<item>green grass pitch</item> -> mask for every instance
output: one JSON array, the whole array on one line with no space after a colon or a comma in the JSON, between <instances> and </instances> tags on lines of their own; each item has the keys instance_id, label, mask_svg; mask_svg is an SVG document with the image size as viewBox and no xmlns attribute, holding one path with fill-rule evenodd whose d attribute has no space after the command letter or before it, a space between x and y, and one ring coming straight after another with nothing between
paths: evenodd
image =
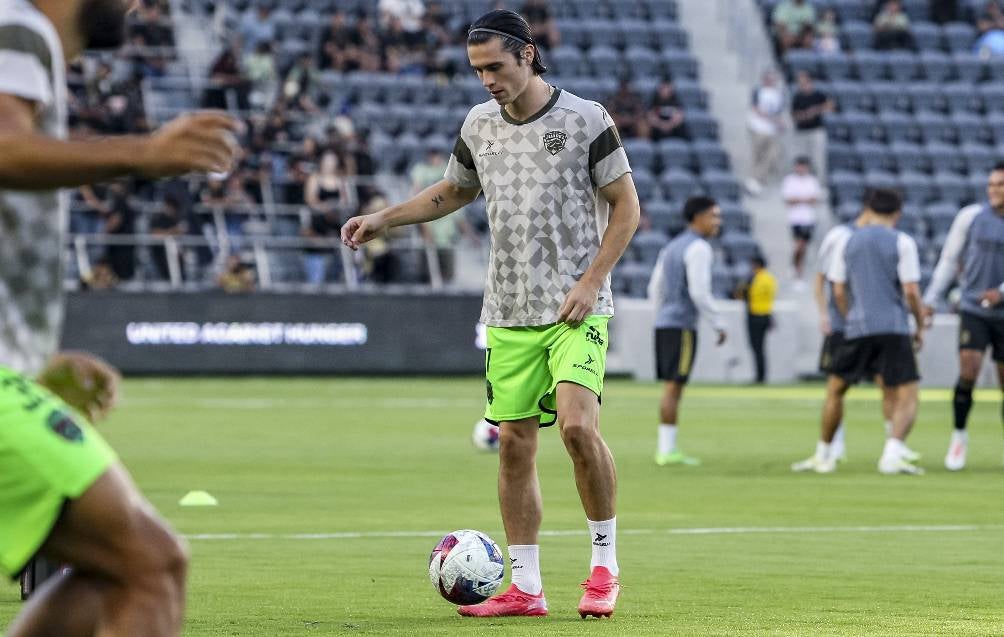
<instances>
[{"instance_id":1,"label":"green grass pitch","mask_svg":"<svg viewBox=\"0 0 1004 637\"><path fill-rule=\"evenodd\" d=\"M474 452L468 436L484 405L481 379L315 379L135 380L126 383L123 404L103 430L152 502L190 541L193 555L186 636L457 635L999 635L1004 633L1004 473L998 391L980 392L972 415L970 467L953 475L940 468L950 429L949 392L925 392L911 446L924 454L925 477L880 476L875 468L883 436L876 391L865 388L850 393L847 413L849 461L832 476L791 475L788 464L811 453L817 433L822 390L818 387L754 388L691 387L684 401L680 443L705 461L700 468L659 468L652 463L659 386L612 379L603 398L602 428L618 464L619 555L624 591L613 619L582 621L574 611L588 567L589 543L568 460L556 431L543 430L539 462L545 509L541 564L551 617L484 621L462 618L434 592L426 577L428 555L442 531L476 527L503 543L495 490L497 456ZM219 507L182 508L177 500L193 489L205 489L219 499ZM6 624L20 607L14 585L0 589L0 623Z\"/></svg>"}]
</instances>

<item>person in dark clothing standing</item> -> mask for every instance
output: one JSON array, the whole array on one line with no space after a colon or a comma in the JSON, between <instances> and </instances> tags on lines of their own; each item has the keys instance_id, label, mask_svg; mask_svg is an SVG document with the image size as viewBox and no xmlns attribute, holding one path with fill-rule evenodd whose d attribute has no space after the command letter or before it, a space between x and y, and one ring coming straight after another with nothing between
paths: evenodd
<instances>
[{"instance_id":1,"label":"person in dark clothing standing","mask_svg":"<svg viewBox=\"0 0 1004 637\"><path fill-rule=\"evenodd\" d=\"M136 233L136 221L137 213L128 200L128 191L125 184L121 182L115 182L109 188L110 198L106 205L109 211L106 217L105 231L107 235L116 236L128 236ZM135 246L131 244L119 244L113 243L108 245L105 255L113 272L118 279L124 281L132 279L135 273Z\"/></svg>"},{"instance_id":2,"label":"person in dark clothing standing","mask_svg":"<svg viewBox=\"0 0 1004 637\"><path fill-rule=\"evenodd\" d=\"M772 309L777 290L777 279L766 269L766 261L764 257L757 255L751 261L753 270L752 275L745 288L744 293L747 309L747 323L749 342L753 352L756 371L755 383L762 384L766 382L767 371L765 349L765 340L767 333L773 326Z\"/></svg>"}]
</instances>

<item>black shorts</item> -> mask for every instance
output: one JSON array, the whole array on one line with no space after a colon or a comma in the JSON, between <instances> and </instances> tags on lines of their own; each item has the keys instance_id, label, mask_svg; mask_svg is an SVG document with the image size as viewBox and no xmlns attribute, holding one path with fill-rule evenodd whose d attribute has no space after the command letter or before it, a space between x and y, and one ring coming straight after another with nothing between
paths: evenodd
<instances>
[{"instance_id":1,"label":"black shorts","mask_svg":"<svg viewBox=\"0 0 1004 637\"><path fill-rule=\"evenodd\" d=\"M965 312L960 312L959 346L960 350L970 349L984 352L988 346L992 347L992 356L994 361L998 363L1004 363L1004 320L998 320L981 317L977 315Z\"/></svg>"},{"instance_id":2,"label":"black shorts","mask_svg":"<svg viewBox=\"0 0 1004 637\"><path fill-rule=\"evenodd\" d=\"M655 332L656 360L656 372L658 379L685 384L689 379L696 353L697 345L697 334L695 330L676 328L657 328Z\"/></svg>"},{"instance_id":3,"label":"black shorts","mask_svg":"<svg viewBox=\"0 0 1004 637\"><path fill-rule=\"evenodd\" d=\"M853 384L876 375L881 377L883 384L888 387L894 387L920 380L917 361L910 336L901 334L880 334L846 340L836 351L829 373L840 377L848 383Z\"/></svg>"},{"instance_id":4,"label":"black shorts","mask_svg":"<svg viewBox=\"0 0 1004 637\"><path fill-rule=\"evenodd\" d=\"M841 331L834 331L825 337L821 349L818 366L821 373L830 373L836 353L845 341L844 333Z\"/></svg>"},{"instance_id":5,"label":"black shorts","mask_svg":"<svg viewBox=\"0 0 1004 637\"><path fill-rule=\"evenodd\" d=\"M803 240L807 242L811 242L814 231L814 225L792 225L791 228L793 238L797 240Z\"/></svg>"}]
</instances>

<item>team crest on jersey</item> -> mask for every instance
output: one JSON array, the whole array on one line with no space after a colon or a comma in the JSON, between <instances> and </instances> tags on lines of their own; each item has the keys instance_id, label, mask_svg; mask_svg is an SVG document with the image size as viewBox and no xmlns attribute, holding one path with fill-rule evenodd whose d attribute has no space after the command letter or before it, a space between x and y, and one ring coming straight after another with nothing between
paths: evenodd
<instances>
[{"instance_id":1,"label":"team crest on jersey","mask_svg":"<svg viewBox=\"0 0 1004 637\"><path fill-rule=\"evenodd\" d=\"M567 135L564 131L549 131L543 135L543 142L546 149L550 154L555 155L566 147Z\"/></svg>"}]
</instances>

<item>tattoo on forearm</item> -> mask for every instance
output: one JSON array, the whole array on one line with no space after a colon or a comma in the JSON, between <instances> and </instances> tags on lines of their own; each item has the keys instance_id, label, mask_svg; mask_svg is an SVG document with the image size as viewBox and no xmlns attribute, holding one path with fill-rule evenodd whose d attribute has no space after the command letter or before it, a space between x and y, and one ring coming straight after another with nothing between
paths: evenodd
<instances>
[{"instance_id":1,"label":"tattoo on forearm","mask_svg":"<svg viewBox=\"0 0 1004 637\"><path fill-rule=\"evenodd\" d=\"M445 200L445 197L442 195L437 195L432 198L432 202L436 205L437 209L441 207Z\"/></svg>"}]
</instances>

